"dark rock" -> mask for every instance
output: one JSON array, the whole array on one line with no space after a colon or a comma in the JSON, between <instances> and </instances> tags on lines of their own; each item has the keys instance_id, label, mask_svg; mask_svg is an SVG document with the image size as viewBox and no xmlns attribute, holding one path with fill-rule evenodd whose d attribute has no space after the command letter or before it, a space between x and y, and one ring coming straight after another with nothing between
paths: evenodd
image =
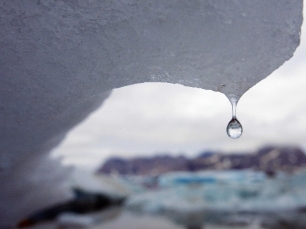
<instances>
[{"instance_id":1,"label":"dark rock","mask_svg":"<svg viewBox=\"0 0 306 229\"><path fill-rule=\"evenodd\" d=\"M18 223L18 228L23 228L35 225L43 222L55 220L57 216L63 213L75 213L82 214L99 211L106 209L113 206L120 206L125 202L125 197L112 197L106 194L102 193L93 193L89 192L79 189L74 189L75 197L74 199L66 202L62 203L43 209L37 211L30 215L26 218L22 220Z\"/></svg>"}]
</instances>

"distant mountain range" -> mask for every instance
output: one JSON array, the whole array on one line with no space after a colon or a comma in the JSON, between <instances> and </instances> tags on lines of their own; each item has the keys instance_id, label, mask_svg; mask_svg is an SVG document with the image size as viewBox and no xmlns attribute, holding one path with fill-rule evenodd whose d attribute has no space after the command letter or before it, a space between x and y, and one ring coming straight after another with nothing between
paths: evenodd
<instances>
[{"instance_id":1,"label":"distant mountain range","mask_svg":"<svg viewBox=\"0 0 306 229\"><path fill-rule=\"evenodd\" d=\"M288 147L266 146L253 153L237 153L233 154L216 152L210 151L204 152L195 158L189 159L183 156L179 156L175 157L167 155L150 157L139 157L131 159L118 158L118 157L109 159L98 169L97 173L110 174L135 175L157 175L174 171L186 171L215 170L233 170L248 169L259 170L267 172L281 171L292 172L306 167L306 155L299 147Z\"/></svg>"}]
</instances>

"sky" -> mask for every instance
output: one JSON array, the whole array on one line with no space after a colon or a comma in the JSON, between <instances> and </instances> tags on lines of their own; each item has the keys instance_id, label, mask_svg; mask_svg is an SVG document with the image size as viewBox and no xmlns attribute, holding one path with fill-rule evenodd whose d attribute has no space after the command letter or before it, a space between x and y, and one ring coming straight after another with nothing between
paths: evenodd
<instances>
[{"instance_id":1,"label":"sky","mask_svg":"<svg viewBox=\"0 0 306 229\"><path fill-rule=\"evenodd\" d=\"M226 127L231 118L231 104L223 94L216 92L174 84L156 83L149 83L133 85L113 90L110 96L99 109L94 112L85 120L69 132L65 139L52 153L52 157L60 157L64 165L73 165L90 170L94 170L110 157L117 156L125 157L148 156L167 153L174 155L184 155L188 157L192 157L206 150L216 150L230 153L235 152L253 151L266 144L291 145L298 145L306 150L306 27L304 22L302 29L301 43L293 57L270 75L247 91L239 101L237 109L237 117L243 126L243 135L238 139L234 140L229 138L226 133Z\"/></svg>"}]
</instances>

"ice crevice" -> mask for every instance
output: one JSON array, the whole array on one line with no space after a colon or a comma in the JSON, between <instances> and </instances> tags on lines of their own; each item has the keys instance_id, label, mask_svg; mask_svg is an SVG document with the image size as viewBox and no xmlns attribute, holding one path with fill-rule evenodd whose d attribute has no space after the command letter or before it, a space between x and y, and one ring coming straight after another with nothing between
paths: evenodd
<instances>
[{"instance_id":1,"label":"ice crevice","mask_svg":"<svg viewBox=\"0 0 306 229\"><path fill-rule=\"evenodd\" d=\"M5 0L0 3L1 28L0 33L0 99L0 183L0 224L12 224L26 212L69 198L70 194L61 184L64 177L58 175L62 169L55 163L47 160L46 154L62 140L67 132L78 123L86 118L88 114L102 104L112 89L143 82L158 82L177 83L187 86L223 92L229 98L233 96L239 99L248 89L269 75L291 57L299 44L302 19L302 0L279 0L253 1L235 0L222 1L204 0L182 1L177 0L163 1L152 0L139 2L135 0L105 1L92 0L74 1L29 1Z\"/></svg>"}]
</instances>

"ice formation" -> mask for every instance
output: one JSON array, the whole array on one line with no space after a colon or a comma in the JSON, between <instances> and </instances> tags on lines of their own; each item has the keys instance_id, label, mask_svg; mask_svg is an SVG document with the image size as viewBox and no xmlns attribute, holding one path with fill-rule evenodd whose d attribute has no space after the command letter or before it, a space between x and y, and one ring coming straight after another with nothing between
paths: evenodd
<instances>
[{"instance_id":1,"label":"ice formation","mask_svg":"<svg viewBox=\"0 0 306 229\"><path fill-rule=\"evenodd\" d=\"M182 1L177 0L163 1L140 1L132 0L110 1L87 0L81 1L29 1L5 0L0 2L1 33L0 80L1 115L0 132L0 203L0 223L11 224L27 212L43 206L69 197L69 192L64 192L59 184L63 178L59 173L56 163L46 161L46 153L63 139L68 130L85 118L90 112L99 106L108 95L111 89L144 82L162 82L183 84L187 86L220 91L230 98L238 98L248 89L271 73L291 57L299 44L300 28L302 21L302 0L279 0L253 1L235 0L224 1L204 0ZM57 171L53 177L52 171Z\"/></svg>"},{"instance_id":2,"label":"ice formation","mask_svg":"<svg viewBox=\"0 0 306 229\"><path fill-rule=\"evenodd\" d=\"M240 214L241 219L256 216L261 219L268 218L276 220L283 214L299 214L298 209L303 209L306 205L305 191L306 183L306 171L291 175L280 173L273 178L268 177L262 172L258 172L241 170L239 171L208 171L196 173L190 173L178 172L163 175L159 177L159 189L132 196L129 200L127 206L130 210L141 213L159 215L165 216L181 224L186 225L196 224L201 225L208 222L213 223L220 223L224 221L234 221L236 217ZM305 228L305 220L303 224Z\"/></svg>"}]
</instances>

